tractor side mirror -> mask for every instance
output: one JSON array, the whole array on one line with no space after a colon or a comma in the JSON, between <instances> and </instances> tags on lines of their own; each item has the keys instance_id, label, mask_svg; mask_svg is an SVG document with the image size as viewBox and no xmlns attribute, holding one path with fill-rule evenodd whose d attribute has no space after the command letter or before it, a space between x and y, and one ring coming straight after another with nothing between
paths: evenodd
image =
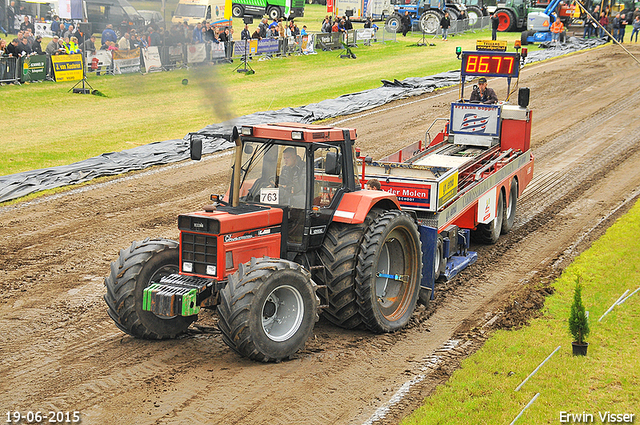
<instances>
[{"instance_id":1,"label":"tractor side mirror","mask_svg":"<svg viewBox=\"0 0 640 425\"><path fill-rule=\"evenodd\" d=\"M200 138L195 138L191 134L190 141L190 158L193 160L200 160L202 155L202 139Z\"/></svg>"},{"instance_id":2,"label":"tractor side mirror","mask_svg":"<svg viewBox=\"0 0 640 425\"><path fill-rule=\"evenodd\" d=\"M339 175L341 167L340 161L341 157L337 152L327 152L325 162L325 173L329 175Z\"/></svg>"}]
</instances>

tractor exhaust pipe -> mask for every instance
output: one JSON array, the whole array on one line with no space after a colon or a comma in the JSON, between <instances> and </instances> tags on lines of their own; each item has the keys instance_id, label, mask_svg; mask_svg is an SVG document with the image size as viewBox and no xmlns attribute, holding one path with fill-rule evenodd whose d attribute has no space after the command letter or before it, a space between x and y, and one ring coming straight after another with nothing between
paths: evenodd
<instances>
[{"instance_id":1,"label":"tractor exhaust pipe","mask_svg":"<svg viewBox=\"0 0 640 425\"><path fill-rule=\"evenodd\" d=\"M236 126L233 126L232 137L236 145L235 150L235 156L233 172L233 189L231 195L231 207L237 207L239 203L240 182L242 151L242 142L238 130Z\"/></svg>"}]
</instances>

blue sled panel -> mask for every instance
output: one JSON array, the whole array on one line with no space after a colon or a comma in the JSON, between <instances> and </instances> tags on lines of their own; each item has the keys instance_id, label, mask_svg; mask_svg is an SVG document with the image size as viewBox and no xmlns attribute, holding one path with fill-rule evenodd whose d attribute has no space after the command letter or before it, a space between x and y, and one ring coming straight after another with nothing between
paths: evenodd
<instances>
[{"instance_id":1,"label":"blue sled panel","mask_svg":"<svg viewBox=\"0 0 640 425\"><path fill-rule=\"evenodd\" d=\"M468 251L467 255L463 256L455 255L450 258L447 262L445 271L441 277L443 277L447 280L449 280L456 276L458 273L470 265L476 262L477 258L477 252Z\"/></svg>"},{"instance_id":2,"label":"blue sled panel","mask_svg":"<svg viewBox=\"0 0 640 425\"><path fill-rule=\"evenodd\" d=\"M418 227L422 248L422 276L421 287L431 289L431 299L434 299L434 291L435 277L434 270L435 252L437 244L438 233L436 228L420 225Z\"/></svg>"}]
</instances>

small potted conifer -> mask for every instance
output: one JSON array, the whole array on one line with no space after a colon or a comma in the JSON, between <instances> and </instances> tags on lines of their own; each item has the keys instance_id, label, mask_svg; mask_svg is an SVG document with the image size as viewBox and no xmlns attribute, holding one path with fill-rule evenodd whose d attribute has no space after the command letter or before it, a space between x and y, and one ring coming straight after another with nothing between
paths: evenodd
<instances>
[{"instance_id":1,"label":"small potted conifer","mask_svg":"<svg viewBox=\"0 0 640 425\"><path fill-rule=\"evenodd\" d=\"M573 351L573 355L581 355L586 356L587 350L589 344L585 342L585 339L588 335L590 331L588 321L583 303L581 297L582 286L577 278L575 287L573 303L571 307L569 322L569 330L574 339L572 343Z\"/></svg>"}]
</instances>

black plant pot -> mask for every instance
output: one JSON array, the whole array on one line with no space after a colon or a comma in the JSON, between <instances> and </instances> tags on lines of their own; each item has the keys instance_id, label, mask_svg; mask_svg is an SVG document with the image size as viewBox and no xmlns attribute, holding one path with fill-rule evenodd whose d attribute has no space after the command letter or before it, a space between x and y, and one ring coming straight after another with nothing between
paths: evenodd
<instances>
[{"instance_id":1,"label":"black plant pot","mask_svg":"<svg viewBox=\"0 0 640 425\"><path fill-rule=\"evenodd\" d=\"M572 342L573 355L576 356L578 355L585 356L587 355L587 350L589 345L588 343L580 344L576 342Z\"/></svg>"}]
</instances>

